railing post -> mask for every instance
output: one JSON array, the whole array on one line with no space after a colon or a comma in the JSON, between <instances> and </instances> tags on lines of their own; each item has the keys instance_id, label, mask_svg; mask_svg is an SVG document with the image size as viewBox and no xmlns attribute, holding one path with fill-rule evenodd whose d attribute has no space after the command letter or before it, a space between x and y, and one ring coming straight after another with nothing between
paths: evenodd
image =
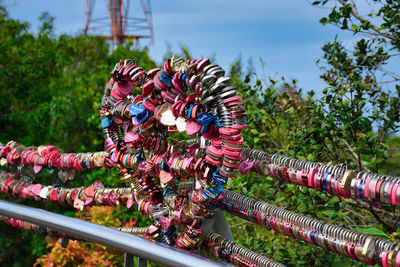
<instances>
[{"instance_id":1,"label":"railing post","mask_svg":"<svg viewBox=\"0 0 400 267\"><path fill-rule=\"evenodd\" d=\"M229 240L234 241L233 235L229 225L227 221L226 216L224 212L220 210L218 210L214 216L215 221L213 225L213 228L214 232L219 234L224 237L224 238Z\"/></svg>"},{"instance_id":2,"label":"railing post","mask_svg":"<svg viewBox=\"0 0 400 267\"><path fill-rule=\"evenodd\" d=\"M134 256L132 254L126 253L124 255L124 267L133 267L134 261Z\"/></svg>"},{"instance_id":3,"label":"railing post","mask_svg":"<svg viewBox=\"0 0 400 267\"><path fill-rule=\"evenodd\" d=\"M137 257L137 267L147 267L147 260L141 257Z\"/></svg>"}]
</instances>

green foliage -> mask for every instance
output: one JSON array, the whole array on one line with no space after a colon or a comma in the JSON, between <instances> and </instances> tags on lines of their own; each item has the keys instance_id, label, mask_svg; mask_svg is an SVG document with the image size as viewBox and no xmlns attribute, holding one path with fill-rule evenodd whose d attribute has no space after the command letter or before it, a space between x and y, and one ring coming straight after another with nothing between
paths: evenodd
<instances>
[{"instance_id":1,"label":"green foliage","mask_svg":"<svg viewBox=\"0 0 400 267\"><path fill-rule=\"evenodd\" d=\"M382 67L399 53L399 1L372 1L379 8L367 19L359 17L355 1L335 0L314 1L314 5L324 6L328 3L337 3L328 16L321 19L320 23L337 25L341 29L364 35L350 48L337 38L322 47L324 55L318 62L321 69L321 78L328 84L320 92L304 91L298 87L295 80L265 78L261 80L250 69L244 72L240 58L231 66L230 73L245 102L249 128L244 132L245 146L275 153L285 154L306 160L324 162L330 164L345 163L351 168L395 175L400 164L398 160L400 144L397 134L400 121L400 90L399 75ZM41 16L42 26L38 35L30 33L28 24L9 18L5 9L0 6L0 106L2 113L0 117L0 142L6 142L13 139L26 145L53 144L68 152L103 150L103 140L97 114L110 67L121 58L133 58L147 70L156 66L155 62L149 58L147 48L138 51L128 42L111 52L107 41L102 38L79 35L73 36L68 35L54 36L54 19L45 13ZM295 185L275 181L272 177L261 177L252 173L227 182L227 188L248 196L303 214L335 224L393 240L398 240L398 212L388 206L359 208L353 201L344 201L336 197ZM293 266L355 266L354 261L262 228L238 218L229 216L229 220L237 242L271 258ZM43 237L29 232L11 229L0 233L0 264L10 266L24 266L32 264L37 257L49 252ZM96 218L107 224L135 222L137 226L147 226L151 222L137 212L124 208L114 209L112 215L99 212ZM98 170L90 173L81 174L67 186L89 185L97 180L102 180L106 186L121 186L114 171ZM115 264L121 260L120 254L113 258L102 259L97 252L106 252L104 247L74 244L74 249L81 252L80 260L92 258L91 264ZM56 244L48 255L38 260L62 264L77 264L72 259L78 255L71 248L67 253ZM75 210L50 203L46 204L24 200L20 202L72 216ZM44 183L59 183L55 174L46 174L38 179ZM180 55L190 59L190 51L182 45ZM61 255L68 256L64 262L57 262Z\"/></svg>"},{"instance_id":2,"label":"green foliage","mask_svg":"<svg viewBox=\"0 0 400 267\"><path fill-rule=\"evenodd\" d=\"M399 85L392 83L398 81L398 76L392 71L386 70L381 67L394 57L392 50L398 50L398 29L392 29L391 22L379 27L387 30L391 36L384 34L379 37L365 38L359 39L351 50L336 38L322 47L324 55L318 62L322 72L321 77L328 86L316 94L311 91L306 93L296 86L296 81L276 80L269 78L260 81L253 73L244 74L240 58L231 68L231 74L245 102L249 127L245 132L245 146L267 151L271 154L279 153L297 157L304 160L324 162L330 164L344 163L354 169L396 175L399 166L398 155L398 137L395 137L399 129L400 115L399 99ZM352 201L344 201L336 197L295 185L286 184L268 177L259 177L253 174L248 174L228 183L228 188L236 191L292 211L391 240L397 240L398 212L391 207L383 205L378 209L366 206L360 208ZM299 249L296 242L287 242L286 237L266 231L259 235L253 232L261 230L236 218L229 218L232 224L245 230L234 237L252 249L271 252L272 258L288 264L312 266L327 265L333 266L342 265L353 266L354 262L346 260L314 247ZM348 22L357 20L352 12L357 8L346 1L329 1L344 4L333 8L329 16L320 20L322 24L332 23L345 30L353 30L355 34L368 30L375 31L372 23L363 21L349 29ZM389 10L398 10L396 1L373 1L383 5L378 14L383 20L396 21L398 14ZM328 1L316 1L313 5L325 5ZM393 80L380 80L382 73ZM386 43L385 38L391 41Z\"/></svg>"},{"instance_id":3,"label":"green foliage","mask_svg":"<svg viewBox=\"0 0 400 267\"><path fill-rule=\"evenodd\" d=\"M147 48L140 50L134 49L130 41L111 52L107 40L100 37L86 36L80 34L75 36L65 35L55 36L54 31L54 18L45 13L40 17L42 25L38 35L31 34L28 24L10 18L4 8L0 6L0 109L3 113L0 117L0 143L14 140L26 145L52 144L67 152L90 151L104 150L98 114L101 99L108 75L113 65L121 58L133 58L147 70L157 66L149 57ZM31 232L7 228L9 230L0 232L0 265L9 266L29 266L40 256L48 251L44 237ZM94 172L79 174L76 180L64 186L87 186L99 179L107 186L126 186L119 182L116 170L109 173L104 170L98 170ZM138 212L121 208L114 216L123 222L133 220L140 226L149 225L149 220L144 218ZM24 200L18 202L71 216L75 214L73 209L55 204ZM46 173L36 180L44 184L60 183L55 172L51 174Z\"/></svg>"},{"instance_id":4,"label":"green foliage","mask_svg":"<svg viewBox=\"0 0 400 267\"><path fill-rule=\"evenodd\" d=\"M155 62L150 59L147 49L139 50L132 49L133 44L129 42L119 47L110 54L110 49L107 41L100 37L78 35L74 36L62 35L56 38L53 32L53 25L54 19L47 14L41 15L42 27L37 37L30 33L27 24L9 18L6 12L2 7L0 15L0 47L3 54L0 58L0 65L2 69L0 76L0 106L3 116L0 117L0 124L3 130L0 134L0 140L4 142L13 139L24 144L36 145L50 143L59 146L67 151L77 151L98 150L102 149L102 138L98 121L98 112L105 83L110 69L120 58L135 58L139 64L148 69L155 67Z\"/></svg>"}]
</instances>

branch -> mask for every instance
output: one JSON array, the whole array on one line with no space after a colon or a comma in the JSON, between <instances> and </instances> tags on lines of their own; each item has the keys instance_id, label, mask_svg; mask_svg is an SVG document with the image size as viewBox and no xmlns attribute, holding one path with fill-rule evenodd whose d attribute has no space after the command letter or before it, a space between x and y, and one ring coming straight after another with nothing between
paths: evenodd
<instances>
[{"instance_id":1,"label":"branch","mask_svg":"<svg viewBox=\"0 0 400 267\"><path fill-rule=\"evenodd\" d=\"M374 209L372 205L371 204L369 209L368 209L377 220L383 225L387 228L393 230L393 223L387 221L382 218L381 217Z\"/></svg>"},{"instance_id":2,"label":"branch","mask_svg":"<svg viewBox=\"0 0 400 267\"><path fill-rule=\"evenodd\" d=\"M360 168L364 170L368 170L364 164L363 165L361 159L358 155L352 148L349 144L345 139L342 139L342 140L349 149L355 158L357 162L358 163Z\"/></svg>"},{"instance_id":3,"label":"branch","mask_svg":"<svg viewBox=\"0 0 400 267\"><path fill-rule=\"evenodd\" d=\"M393 218L397 216L395 213L386 211L372 206L372 208L375 211L380 213L384 215L384 217ZM360 206L358 207L363 208L369 210L371 207L371 206L366 203L358 201L357 202L357 206Z\"/></svg>"},{"instance_id":4,"label":"branch","mask_svg":"<svg viewBox=\"0 0 400 267\"><path fill-rule=\"evenodd\" d=\"M343 216L343 219L348 221L351 223L344 224L345 228L347 225L352 225L353 228L354 226L354 228L358 226L354 221L355 220L352 220L349 216L345 216L344 218Z\"/></svg>"},{"instance_id":5,"label":"branch","mask_svg":"<svg viewBox=\"0 0 400 267\"><path fill-rule=\"evenodd\" d=\"M400 215L399 215L396 220L393 226L393 230L396 231L397 231L397 225L400 219Z\"/></svg>"},{"instance_id":6,"label":"branch","mask_svg":"<svg viewBox=\"0 0 400 267\"><path fill-rule=\"evenodd\" d=\"M372 29L377 33L391 40L395 41L399 41L399 39L390 34L383 30L380 30L379 27L378 27L367 20L360 15L358 13L354 7L351 12L352 15L362 23L363 22L368 21L370 24ZM346 0L337 0L344 6L345 6L348 4L344 1Z\"/></svg>"},{"instance_id":7,"label":"branch","mask_svg":"<svg viewBox=\"0 0 400 267\"><path fill-rule=\"evenodd\" d=\"M375 85L384 84L391 83L395 82L400 81L400 79L392 79L394 80L389 80L377 82L370 83L366 83L366 85Z\"/></svg>"},{"instance_id":8,"label":"branch","mask_svg":"<svg viewBox=\"0 0 400 267\"><path fill-rule=\"evenodd\" d=\"M383 217L390 218L394 218L399 215L394 214L396 213L389 212L376 208L369 204L363 202L357 201L355 203L344 200L342 201L347 204L356 208L362 208L367 210L374 216L376 220L388 229L389 229L393 231L394 224L395 226L395 221L393 220L387 220L383 219Z\"/></svg>"},{"instance_id":9,"label":"branch","mask_svg":"<svg viewBox=\"0 0 400 267\"><path fill-rule=\"evenodd\" d=\"M378 65L377 67L378 69L392 77L394 79L400 80L398 79L400 79L400 75L397 74L391 71L386 69L381 66Z\"/></svg>"},{"instance_id":10,"label":"branch","mask_svg":"<svg viewBox=\"0 0 400 267\"><path fill-rule=\"evenodd\" d=\"M280 149L282 146L278 146L280 145L273 139L271 135L269 135L267 131L264 129L263 128L263 132L267 135L264 135L269 138L272 144L275 145L276 148Z\"/></svg>"},{"instance_id":11,"label":"branch","mask_svg":"<svg viewBox=\"0 0 400 267\"><path fill-rule=\"evenodd\" d=\"M367 217L366 217L359 213L349 208L344 208L344 211L351 213L360 219L360 220L371 223L376 223L375 221Z\"/></svg>"}]
</instances>

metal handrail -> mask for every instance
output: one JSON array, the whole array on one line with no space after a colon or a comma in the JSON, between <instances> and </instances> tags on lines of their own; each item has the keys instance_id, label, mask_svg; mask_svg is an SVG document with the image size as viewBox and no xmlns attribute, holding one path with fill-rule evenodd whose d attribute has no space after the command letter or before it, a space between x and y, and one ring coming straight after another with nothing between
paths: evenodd
<instances>
[{"instance_id":1,"label":"metal handrail","mask_svg":"<svg viewBox=\"0 0 400 267\"><path fill-rule=\"evenodd\" d=\"M150 240L145 239L102 226L51 212L36 208L29 207L2 200L0 200L0 214L42 226L51 228L58 231L89 241L97 243L137 256L168 266L202 266L206 267L217 266L232 266L232 265L215 261L192 253Z\"/></svg>"}]
</instances>

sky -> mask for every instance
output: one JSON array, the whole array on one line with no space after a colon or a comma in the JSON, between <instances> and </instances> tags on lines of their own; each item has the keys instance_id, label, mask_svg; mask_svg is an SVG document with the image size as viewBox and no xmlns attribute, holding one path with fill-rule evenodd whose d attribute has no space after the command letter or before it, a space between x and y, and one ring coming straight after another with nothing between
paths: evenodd
<instances>
[{"instance_id":1,"label":"sky","mask_svg":"<svg viewBox=\"0 0 400 267\"><path fill-rule=\"evenodd\" d=\"M315 8L307 0L203 0L199 1L179 0L152 0L152 6L154 37L154 43L150 48L150 56L160 63L167 49L166 41L172 46L173 51L179 51L180 44L186 45L194 58L215 56L216 62L228 71L231 64L240 56L245 63L251 57L258 73L262 72L260 58L265 62L264 69L265 75L277 78L284 77L298 80L298 85L306 90L319 91L327 85L319 78L321 73L315 62L322 54L321 47L324 43L334 40L336 34L340 34L341 39L350 44L354 40L352 35L343 33L335 27L330 25L324 26L319 23L320 18L329 14L329 9ZM40 24L38 18L43 11L48 11L52 16L56 17L55 26L57 34L65 33L75 34L84 29L84 0L5 0L10 16L16 19L27 21L31 24L32 30L37 31ZM104 0L97 0L92 18L108 16ZM131 10L139 10L139 0L131 0ZM149 42L144 40L141 45L145 45ZM133 12L133 16L140 14Z\"/></svg>"}]
</instances>

